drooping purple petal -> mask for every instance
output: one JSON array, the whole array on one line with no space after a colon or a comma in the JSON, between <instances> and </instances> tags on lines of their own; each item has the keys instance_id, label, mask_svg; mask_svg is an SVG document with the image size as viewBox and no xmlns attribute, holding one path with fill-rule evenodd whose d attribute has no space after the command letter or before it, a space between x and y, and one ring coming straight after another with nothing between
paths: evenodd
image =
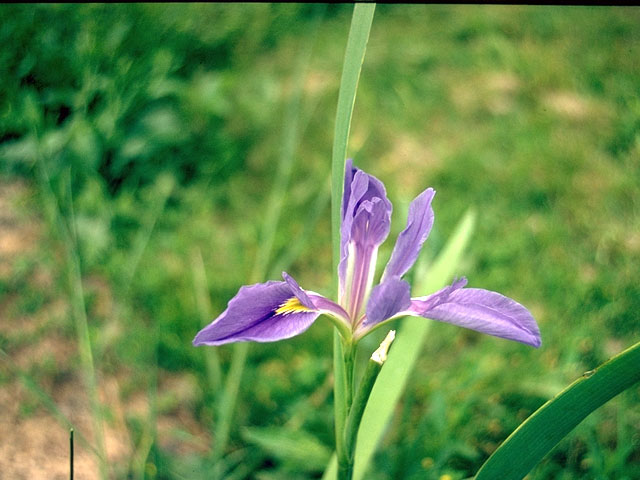
<instances>
[{"instance_id":1,"label":"drooping purple petal","mask_svg":"<svg viewBox=\"0 0 640 480\"><path fill-rule=\"evenodd\" d=\"M410 204L406 228L400 233L396 241L392 254L383 274L383 280L388 276L403 276L414 264L419 254L423 244L427 238L433 225L434 217L434 213L431 204L435 192L432 188L428 188L415 198Z\"/></svg>"},{"instance_id":2,"label":"drooping purple petal","mask_svg":"<svg viewBox=\"0 0 640 480\"><path fill-rule=\"evenodd\" d=\"M456 278L450 285L444 287L436 292L427 296L412 298L412 309L418 309L415 311L424 311L433 308L442 303L446 303L452 293L463 288L467 285L467 280L465 276L460 278Z\"/></svg>"},{"instance_id":3,"label":"drooping purple petal","mask_svg":"<svg viewBox=\"0 0 640 480\"><path fill-rule=\"evenodd\" d=\"M218 345L240 341L246 341L269 342L289 338L304 332L315 320L321 314L316 310L309 310L302 302L287 282L270 282L241 287L237 294L229 301L227 309L216 319L197 334L193 342L194 345ZM290 308L283 309L286 304Z\"/></svg>"},{"instance_id":4,"label":"drooping purple petal","mask_svg":"<svg viewBox=\"0 0 640 480\"><path fill-rule=\"evenodd\" d=\"M498 293L482 289L470 288L462 288L454 284L430 296L412 299L411 307L404 313L421 316L471 329L483 333L520 342L535 347L539 347L541 343L539 328L531 313L523 306L517 302Z\"/></svg>"},{"instance_id":5,"label":"drooping purple petal","mask_svg":"<svg viewBox=\"0 0 640 480\"><path fill-rule=\"evenodd\" d=\"M411 306L410 287L408 283L397 276L393 276L388 278L383 282L372 289L366 308L366 318L362 326L369 328L393 316L397 313L407 309Z\"/></svg>"}]
</instances>

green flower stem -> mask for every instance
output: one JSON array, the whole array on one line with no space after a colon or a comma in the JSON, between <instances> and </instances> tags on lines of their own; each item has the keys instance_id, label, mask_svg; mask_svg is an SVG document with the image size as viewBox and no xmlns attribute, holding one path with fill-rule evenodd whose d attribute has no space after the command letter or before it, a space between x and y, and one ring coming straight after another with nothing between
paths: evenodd
<instances>
[{"instance_id":1,"label":"green flower stem","mask_svg":"<svg viewBox=\"0 0 640 480\"><path fill-rule=\"evenodd\" d=\"M340 403L340 408L336 408L336 447L339 468L338 479L343 480L347 480L351 479L353 470L353 451L349 449L345 441L345 430L352 407L353 402L355 362L356 346L352 342L339 338L338 340L340 356L337 359L341 364L340 368L342 377L340 383L339 395L336 393L336 405Z\"/></svg>"},{"instance_id":2,"label":"green flower stem","mask_svg":"<svg viewBox=\"0 0 640 480\"><path fill-rule=\"evenodd\" d=\"M353 403L354 385L355 358L356 348L354 344L349 342L349 343L343 341L343 350L345 366L345 383L346 387L345 394L346 416L348 417Z\"/></svg>"},{"instance_id":3,"label":"green flower stem","mask_svg":"<svg viewBox=\"0 0 640 480\"><path fill-rule=\"evenodd\" d=\"M391 330L371 357L368 363L359 386L357 394L351 406L346 424L344 445L347 453L350 470L352 472L355 453L355 448L357 435L364 411L368 401L371 392L378 376L387 357L388 350L395 337L395 331Z\"/></svg>"},{"instance_id":4,"label":"green flower stem","mask_svg":"<svg viewBox=\"0 0 640 480\"><path fill-rule=\"evenodd\" d=\"M340 335L337 330L334 330L334 405L335 429L336 451L338 459L338 464L342 466L347 464L347 458L343 440L343 434L346 422L347 414L346 392L347 388L346 381L346 363L344 360L343 347ZM344 478L339 472L338 478Z\"/></svg>"}]
</instances>

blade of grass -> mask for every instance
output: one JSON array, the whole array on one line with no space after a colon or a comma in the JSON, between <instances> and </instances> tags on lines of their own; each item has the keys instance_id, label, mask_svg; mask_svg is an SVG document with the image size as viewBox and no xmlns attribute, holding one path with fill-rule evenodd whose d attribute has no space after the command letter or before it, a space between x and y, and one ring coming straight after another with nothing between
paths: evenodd
<instances>
[{"instance_id":1,"label":"blade of grass","mask_svg":"<svg viewBox=\"0 0 640 480\"><path fill-rule=\"evenodd\" d=\"M282 211L284 200L293 169L296 149L299 142L300 132L301 103L305 78L309 67L313 45L315 38L314 34L311 41L307 43L298 58L295 70L293 94L286 106L283 129L282 148L279 156L275 175L265 211L255 263L251 276L252 282L262 281L266 275L271 258L275 236Z\"/></svg>"},{"instance_id":2,"label":"blade of grass","mask_svg":"<svg viewBox=\"0 0 640 480\"><path fill-rule=\"evenodd\" d=\"M44 202L44 208L51 222L57 229L65 252L68 274L69 287L82 370L89 396L94 435L101 478L106 479L108 477L102 412L97 390L97 383L94 362L87 317L80 261L77 251L77 241L65 224L57 198L53 192L44 159L43 154L39 151L36 162L36 172L40 189ZM71 217L70 222L74 227L75 232L75 220ZM71 209L71 215L73 218L73 210ZM72 206L72 198L70 202Z\"/></svg>"},{"instance_id":3,"label":"blade of grass","mask_svg":"<svg viewBox=\"0 0 640 480\"><path fill-rule=\"evenodd\" d=\"M132 318L131 310L132 300L132 288L137 270L151 239L156 224L164 211L168 200L176 185L175 179L172 175L164 174L158 177L154 186L154 194L152 203L141 213L142 217L140 226L133 241L130 256L121 275L121 282L117 284L120 301L115 306L117 318ZM160 335L157 322L145 327L153 335L147 346L148 363L145 373L147 384L148 415L138 442L131 459L131 470L134 478L143 480L150 455L157 438L157 424L158 404L157 406L159 373L158 366L158 352Z\"/></svg>"},{"instance_id":4,"label":"blade of grass","mask_svg":"<svg viewBox=\"0 0 640 480\"><path fill-rule=\"evenodd\" d=\"M313 194L315 198L306 217L302 232L296 238L296 242L290 245L273 264L269 272L269 279L278 275L290 265L292 264L294 260L300 256L303 251L306 244L323 212L325 212L330 200L330 195L326 188L329 178L320 183L320 188Z\"/></svg>"},{"instance_id":5,"label":"blade of grass","mask_svg":"<svg viewBox=\"0 0 640 480\"><path fill-rule=\"evenodd\" d=\"M640 342L639 342L593 370L586 373L551 400L546 403L517 428L493 454L481 468L474 480L492 480L498 478L505 480L520 480L563 438L589 414L617 395L640 381Z\"/></svg>"},{"instance_id":6,"label":"blade of grass","mask_svg":"<svg viewBox=\"0 0 640 480\"><path fill-rule=\"evenodd\" d=\"M204 327L212 316L212 308L208 293L208 283L204 263L200 249L196 248L192 254L192 272L196 304ZM218 351L209 347L208 349L202 349L205 361L209 386L212 392L219 392L222 382L222 376Z\"/></svg>"},{"instance_id":7,"label":"blade of grass","mask_svg":"<svg viewBox=\"0 0 640 480\"><path fill-rule=\"evenodd\" d=\"M165 208L166 203L174 188L175 184L175 180L173 176L169 175L162 175L157 179L156 190L157 194L149 210L145 215L144 221L137 233L132 248L132 252L127 263L127 269L124 273L123 286L122 292L126 295L129 290L136 271L148 244L155 226L158 220Z\"/></svg>"},{"instance_id":8,"label":"blade of grass","mask_svg":"<svg viewBox=\"0 0 640 480\"><path fill-rule=\"evenodd\" d=\"M226 377L223 390L218 401L217 416L218 420L214 427L214 443L213 459L214 465L213 478L223 478L222 464L221 460L227 445L231 428L233 415L237 401L239 389L248 351L248 343L239 343L234 346L230 369Z\"/></svg>"},{"instance_id":9,"label":"blade of grass","mask_svg":"<svg viewBox=\"0 0 640 480\"><path fill-rule=\"evenodd\" d=\"M415 295L419 296L427 294L440 288L450 281L456 273L457 267L462 257L474 231L477 216L474 209L468 209L457 224L452 235L447 242L438 255L430 265L428 262L420 262L416 267L414 289Z\"/></svg>"}]
</instances>

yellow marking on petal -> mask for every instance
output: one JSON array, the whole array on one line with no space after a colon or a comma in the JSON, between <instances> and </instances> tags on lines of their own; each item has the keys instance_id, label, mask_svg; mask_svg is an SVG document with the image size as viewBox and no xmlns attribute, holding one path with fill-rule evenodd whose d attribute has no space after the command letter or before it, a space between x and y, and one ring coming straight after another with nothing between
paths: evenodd
<instances>
[{"instance_id":1,"label":"yellow marking on petal","mask_svg":"<svg viewBox=\"0 0 640 480\"><path fill-rule=\"evenodd\" d=\"M294 296L295 297L290 298L284 302L275 310L275 314L284 315L295 313L314 311L312 309L308 308L301 304L298 298Z\"/></svg>"}]
</instances>

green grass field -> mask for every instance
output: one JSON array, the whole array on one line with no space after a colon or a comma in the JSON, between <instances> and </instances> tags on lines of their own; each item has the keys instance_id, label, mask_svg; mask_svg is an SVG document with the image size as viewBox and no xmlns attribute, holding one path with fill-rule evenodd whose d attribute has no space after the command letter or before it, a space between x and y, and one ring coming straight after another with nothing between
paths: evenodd
<instances>
[{"instance_id":1,"label":"green grass field","mask_svg":"<svg viewBox=\"0 0 640 480\"><path fill-rule=\"evenodd\" d=\"M199 329L220 313L241 285L278 278L285 268L306 287L329 295L332 287L330 215L330 159L339 82L352 9L351 5L223 4L137 5L5 5L0 8L0 281L0 425L0 471L12 478L67 478L69 421L76 428L76 478L98 478L101 463L111 479L185 479L214 478L270 480L320 478L333 447L331 326L318 321L302 336L272 344L250 344L244 371L229 374L235 347L193 348L190 342ZM409 201L426 187L435 187L435 224L424 253L433 259L469 207L477 213L477 227L458 274L468 276L470 286L496 290L528 306L540 325L543 343L539 350L442 324L434 325L367 479L467 479L524 419L567 384L640 339L640 8L604 7L378 5L355 103L349 150L357 165L384 181L395 209L390 240L403 228ZM528 476L528 480L559 479L630 480L640 477L640 386L636 385L587 418ZM221 395L223 379L240 380L233 418L220 416L231 400ZM229 422L229 440L215 463L214 449L223 423ZM394 243L388 240L381 249L382 267ZM366 338L362 349L372 351L375 342Z\"/></svg>"}]
</instances>

